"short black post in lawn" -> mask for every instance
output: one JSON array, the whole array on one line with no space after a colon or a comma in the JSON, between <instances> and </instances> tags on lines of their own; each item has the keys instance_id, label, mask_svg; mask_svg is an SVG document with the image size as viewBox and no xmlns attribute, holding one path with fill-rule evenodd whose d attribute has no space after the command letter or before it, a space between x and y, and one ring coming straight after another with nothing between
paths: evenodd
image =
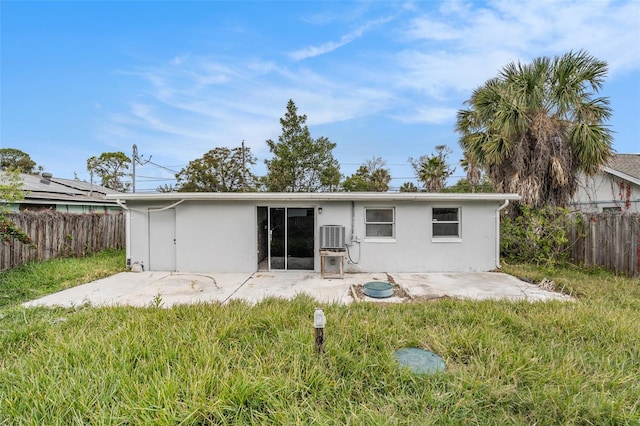
<instances>
[{"instance_id":1,"label":"short black post in lawn","mask_svg":"<svg viewBox=\"0 0 640 426\"><path fill-rule=\"evenodd\" d=\"M324 353L324 327L326 323L326 318L324 314L322 309L316 307L314 314L314 324L315 330L314 334L315 342L315 347L316 353L320 354Z\"/></svg>"}]
</instances>

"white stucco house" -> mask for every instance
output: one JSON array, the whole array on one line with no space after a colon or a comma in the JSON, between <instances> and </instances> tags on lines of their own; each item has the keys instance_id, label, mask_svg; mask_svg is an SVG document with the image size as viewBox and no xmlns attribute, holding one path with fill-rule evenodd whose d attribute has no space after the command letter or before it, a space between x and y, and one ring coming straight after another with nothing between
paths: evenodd
<instances>
[{"instance_id":1,"label":"white stucco house","mask_svg":"<svg viewBox=\"0 0 640 426\"><path fill-rule=\"evenodd\" d=\"M592 178L580 177L578 190L572 200L571 205L574 209L589 213L609 212L640 213L640 154L615 154L603 169Z\"/></svg>"},{"instance_id":2,"label":"white stucco house","mask_svg":"<svg viewBox=\"0 0 640 426\"><path fill-rule=\"evenodd\" d=\"M516 194L374 193L181 193L109 194L106 198L115 201L126 209L128 217L127 236L127 262L142 264L148 270L195 272L247 272L285 270L305 270L325 272L342 264L346 272L437 272L489 271L499 266L499 227L501 210L511 201L520 199Z\"/></svg>"}]
</instances>

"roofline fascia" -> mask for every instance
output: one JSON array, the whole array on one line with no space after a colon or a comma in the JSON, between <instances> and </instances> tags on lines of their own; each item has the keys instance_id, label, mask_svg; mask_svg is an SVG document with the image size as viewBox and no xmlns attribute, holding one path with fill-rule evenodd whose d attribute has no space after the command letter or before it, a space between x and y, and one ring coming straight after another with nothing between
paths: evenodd
<instances>
[{"instance_id":1,"label":"roofline fascia","mask_svg":"<svg viewBox=\"0 0 640 426\"><path fill-rule=\"evenodd\" d=\"M606 166L602 169L606 172L617 177L624 179L630 182L640 186L640 179L634 177L625 173L607 166Z\"/></svg>"},{"instance_id":2,"label":"roofline fascia","mask_svg":"<svg viewBox=\"0 0 640 426\"><path fill-rule=\"evenodd\" d=\"M152 193L106 194L106 200L114 200L144 202L155 201L259 201L263 200L270 201L395 201L399 202L416 201L442 201L446 202L463 201L493 201L504 202L505 200L516 201L522 198L517 194L487 193L382 193L360 192L291 193L259 192L243 193L189 192L191 193Z\"/></svg>"}]
</instances>

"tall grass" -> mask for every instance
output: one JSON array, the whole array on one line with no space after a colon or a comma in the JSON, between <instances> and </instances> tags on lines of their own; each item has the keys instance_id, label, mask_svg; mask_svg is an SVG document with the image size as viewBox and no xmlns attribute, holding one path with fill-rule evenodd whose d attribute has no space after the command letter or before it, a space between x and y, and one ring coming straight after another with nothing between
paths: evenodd
<instances>
[{"instance_id":1,"label":"tall grass","mask_svg":"<svg viewBox=\"0 0 640 426\"><path fill-rule=\"evenodd\" d=\"M0 320L0 423L13 424L331 424L339 425L434 424L639 424L640 356L638 321L639 282L603 273L560 270L553 274L530 267L512 266L509 272L532 278L548 277L579 295L577 302L440 301L397 305L359 303L349 306L323 305L327 319L325 355L314 354L312 321L316 301L302 295L292 301L270 298L252 307L237 300L227 305L205 304L169 308L79 307L73 309L7 308ZM415 375L397 366L392 353L403 347L423 347L442 355L447 364L446 372L431 376Z\"/></svg>"},{"instance_id":2,"label":"tall grass","mask_svg":"<svg viewBox=\"0 0 640 426\"><path fill-rule=\"evenodd\" d=\"M31 262L14 269L0 273L0 308L23 302L48 294L63 290L67 288L111 275L125 270L124 250L107 250L81 258L60 258L42 262Z\"/></svg>"}]
</instances>

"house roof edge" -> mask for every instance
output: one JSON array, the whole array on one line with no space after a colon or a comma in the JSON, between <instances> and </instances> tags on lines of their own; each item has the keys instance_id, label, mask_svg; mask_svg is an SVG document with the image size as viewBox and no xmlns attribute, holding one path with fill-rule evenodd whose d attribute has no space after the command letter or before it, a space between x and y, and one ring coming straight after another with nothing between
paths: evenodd
<instances>
[{"instance_id":1,"label":"house roof edge","mask_svg":"<svg viewBox=\"0 0 640 426\"><path fill-rule=\"evenodd\" d=\"M605 172L610 174L628 181L637 185L640 185L640 179L613 168L606 166L603 169Z\"/></svg>"},{"instance_id":2,"label":"house roof edge","mask_svg":"<svg viewBox=\"0 0 640 426\"><path fill-rule=\"evenodd\" d=\"M397 201L503 201L516 201L521 198L518 194L508 193L385 193L359 192L322 192L318 193L252 192L243 193L239 192L227 193L217 192L175 192L173 193L134 193L106 194L106 200L135 201L256 201L262 200L269 201Z\"/></svg>"}]
</instances>

